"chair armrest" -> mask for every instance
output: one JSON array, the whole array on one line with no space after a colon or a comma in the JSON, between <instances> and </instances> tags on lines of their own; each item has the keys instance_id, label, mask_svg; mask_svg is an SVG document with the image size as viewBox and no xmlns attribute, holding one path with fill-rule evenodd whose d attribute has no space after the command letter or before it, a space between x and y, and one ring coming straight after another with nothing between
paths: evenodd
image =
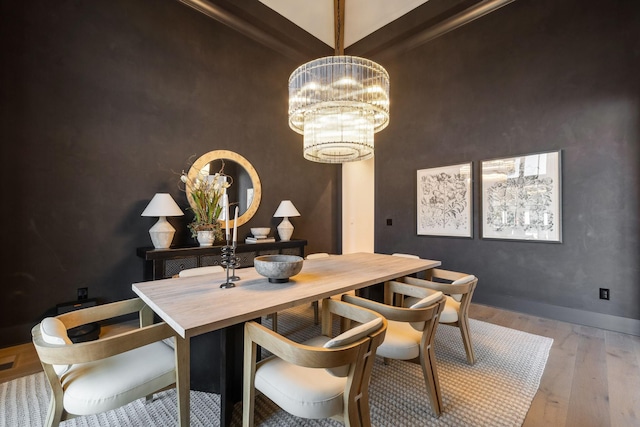
<instances>
[{"instance_id":1,"label":"chair armrest","mask_svg":"<svg viewBox=\"0 0 640 427\"><path fill-rule=\"evenodd\" d=\"M477 280L472 281L468 283L456 285L449 283L442 283L429 281L427 280L410 277L405 277L401 279L405 283L415 286L442 292L446 294L464 294L469 293L472 287Z\"/></svg>"},{"instance_id":2,"label":"chair armrest","mask_svg":"<svg viewBox=\"0 0 640 427\"><path fill-rule=\"evenodd\" d=\"M466 273L457 272L435 268L431 270L431 274L432 278L437 278L447 280L452 282L469 275Z\"/></svg>"},{"instance_id":3,"label":"chair armrest","mask_svg":"<svg viewBox=\"0 0 640 427\"><path fill-rule=\"evenodd\" d=\"M361 323L365 323L375 319L377 317L381 316L375 311L356 306L342 301L334 300L330 298L327 298L322 301L323 311L325 309L329 312L340 316L347 319Z\"/></svg>"},{"instance_id":4,"label":"chair armrest","mask_svg":"<svg viewBox=\"0 0 640 427\"><path fill-rule=\"evenodd\" d=\"M32 330L33 341L40 358L44 363L55 364L69 364L84 363L102 359L156 342L176 335L172 328L164 322L156 324L109 337L87 342L68 345L58 345L45 343L41 336L39 323Z\"/></svg>"},{"instance_id":5,"label":"chair armrest","mask_svg":"<svg viewBox=\"0 0 640 427\"><path fill-rule=\"evenodd\" d=\"M392 306L363 298L346 294L342 296L343 301L378 312L380 314L388 320L403 322L420 322L431 317L431 310L423 309L415 309ZM435 305L444 300L444 296L433 304Z\"/></svg>"},{"instance_id":6,"label":"chair armrest","mask_svg":"<svg viewBox=\"0 0 640 427\"><path fill-rule=\"evenodd\" d=\"M62 321L66 328L68 329L89 323L96 322L137 312L143 311L146 307L145 303L139 298L134 298L117 302L100 305L70 312L59 315L57 318Z\"/></svg>"},{"instance_id":7,"label":"chair armrest","mask_svg":"<svg viewBox=\"0 0 640 427\"><path fill-rule=\"evenodd\" d=\"M328 368L342 366L351 362L361 343L369 339L369 337L365 337L349 345L336 349L329 349L297 343L276 333L260 324L253 322L247 322L245 325L245 341L249 340L266 349L276 356L290 363L300 366L315 368Z\"/></svg>"}]
</instances>

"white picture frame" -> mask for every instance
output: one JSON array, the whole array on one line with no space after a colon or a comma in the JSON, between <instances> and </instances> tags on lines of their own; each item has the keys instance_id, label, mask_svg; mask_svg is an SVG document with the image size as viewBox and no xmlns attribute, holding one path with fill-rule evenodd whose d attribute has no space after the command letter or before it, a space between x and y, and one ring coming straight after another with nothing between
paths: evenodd
<instances>
[{"instance_id":1,"label":"white picture frame","mask_svg":"<svg viewBox=\"0 0 640 427\"><path fill-rule=\"evenodd\" d=\"M417 170L417 235L423 235L473 238L472 183L472 162L453 165Z\"/></svg>"},{"instance_id":2,"label":"white picture frame","mask_svg":"<svg viewBox=\"0 0 640 427\"><path fill-rule=\"evenodd\" d=\"M539 242L562 243L561 150L481 161L481 203L482 207L481 226L481 235L483 239L519 240Z\"/></svg>"}]
</instances>

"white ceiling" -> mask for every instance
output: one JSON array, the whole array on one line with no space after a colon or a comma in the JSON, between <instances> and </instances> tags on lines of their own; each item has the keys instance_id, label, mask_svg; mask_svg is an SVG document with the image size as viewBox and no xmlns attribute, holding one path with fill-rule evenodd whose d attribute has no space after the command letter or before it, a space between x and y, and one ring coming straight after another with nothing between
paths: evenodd
<instances>
[{"instance_id":1,"label":"white ceiling","mask_svg":"<svg viewBox=\"0 0 640 427\"><path fill-rule=\"evenodd\" d=\"M345 13L344 46L346 48L426 2L428 0L345 0ZM334 49L334 0L258 0Z\"/></svg>"}]
</instances>

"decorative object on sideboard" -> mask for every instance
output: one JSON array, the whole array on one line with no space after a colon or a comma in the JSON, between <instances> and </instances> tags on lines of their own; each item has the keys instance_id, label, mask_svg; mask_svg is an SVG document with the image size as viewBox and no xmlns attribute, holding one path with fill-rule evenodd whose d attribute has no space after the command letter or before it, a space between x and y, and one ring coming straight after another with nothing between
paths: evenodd
<instances>
[{"instance_id":1,"label":"decorative object on sideboard","mask_svg":"<svg viewBox=\"0 0 640 427\"><path fill-rule=\"evenodd\" d=\"M259 239L260 238L266 238L270 232L271 228L269 227L252 227L250 230L253 236L254 237Z\"/></svg>"},{"instance_id":2,"label":"decorative object on sideboard","mask_svg":"<svg viewBox=\"0 0 640 427\"><path fill-rule=\"evenodd\" d=\"M185 186L184 190L190 203L194 216L193 220L188 226L192 236L198 240L200 246L211 246L215 240L220 240L222 236L220 223L218 221L222 213L228 214L227 205L223 205L226 198L226 192L232 183L232 179L224 174L224 161L220 170L211 176L207 171L201 171L193 178L189 176L183 171L180 178Z\"/></svg>"},{"instance_id":3,"label":"decorative object on sideboard","mask_svg":"<svg viewBox=\"0 0 640 427\"><path fill-rule=\"evenodd\" d=\"M293 233L294 228L288 218L296 216L300 216L300 214L293 204L290 200L283 200L280 204L273 216L276 217L284 217L283 221L279 224L277 228L279 236L281 241L289 241Z\"/></svg>"},{"instance_id":4,"label":"decorative object on sideboard","mask_svg":"<svg viewBox=\"0 0 640 427\"><path fill-rule=\"evenodd\" d=\"M260 274L268 278L269 282L274 283L284 283L288 282L290 277L294 276L300 272L303 266L303 258L298 256L290 255L265 255L263 256L259 256L254 259L254 269Z\"/></svg>"},{"instance_id":5,"label":"decorative object on sideboard","mask_svg":"<svg viewBox=\"0 0 640 427\"><path fill-rule=\"evenodd\" d=\"M304 159L324 163L340 163L370 159L374 154L374 133L386 128L389 122L389 75L382 66L368 59L344 55L344 0L334 1L335 56L323 57L301 65L289 76L289 105L288 112L290 129L303 135Z\"/></svg>"},{"instance_id":6,"label":"decorative object on sideboard","mask_svg":"<svg viewBox=\"0 0 640 427\"><path fill-rule=\"evenodd\" d=\"M270 232L270 227L255 227L251 229L252 236L248 236L245 240L245 243L261 243L274 242L276 241L274 237L269 237L268 235Z\"/></svg>"},{"instance_id":7,"label":"decorative object on sideboard","mask_svg":"<svg viewBox=\"0 0 640 427\"><path fill-rule=\"evenodd\" d=\"M171 196L169 193L156 193L140 216L151 217L159 217L159 219L149 231L150 236L155 248L160 249L169 248L173 239L175 233L175 229L166 219L167 216L182 216L184 213Z\"/></svg>"}]
</instances>

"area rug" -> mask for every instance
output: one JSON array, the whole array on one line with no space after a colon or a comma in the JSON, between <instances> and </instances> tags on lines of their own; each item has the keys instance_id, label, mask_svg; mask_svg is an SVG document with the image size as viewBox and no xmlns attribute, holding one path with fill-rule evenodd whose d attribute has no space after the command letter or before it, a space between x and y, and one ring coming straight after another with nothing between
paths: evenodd
<instances>
[{"instance_id":1,"label":"area rug","mask_svg":"<svg viewBox=\"0 0 640 427\"><path fill-rule=\"evenodd\" d=\"M470 319L470 327L477 360L476 365L468 366L458 328L442 325L438 327L435 345L444 407L444 413L438 418L433 417L420 367L412 363L392 360L389 365L384 365L381 359L376 361L370 386L370 403L373 426L521 426L539 385L552 343L552 339ZM43 372L0 384L0 427L40 427L46 418L50 391ZM77 418L61 423L65 427L133 426L174 426L178 424L175 389L157 394L152 403L146 404L143 399L121 408L98 415ZM339 426L343 424L331 420L308 420L290 416L268 400L258 393L256 400L256 426ZM279 332L300 341L316 333L319 327L312 324L312 310L308 306L289 310L278 314ZM219 395L191 391L191 426L219 426ZM234 407L233 426L241 425L241 403Z\"/></svg>"}]
</instances>

